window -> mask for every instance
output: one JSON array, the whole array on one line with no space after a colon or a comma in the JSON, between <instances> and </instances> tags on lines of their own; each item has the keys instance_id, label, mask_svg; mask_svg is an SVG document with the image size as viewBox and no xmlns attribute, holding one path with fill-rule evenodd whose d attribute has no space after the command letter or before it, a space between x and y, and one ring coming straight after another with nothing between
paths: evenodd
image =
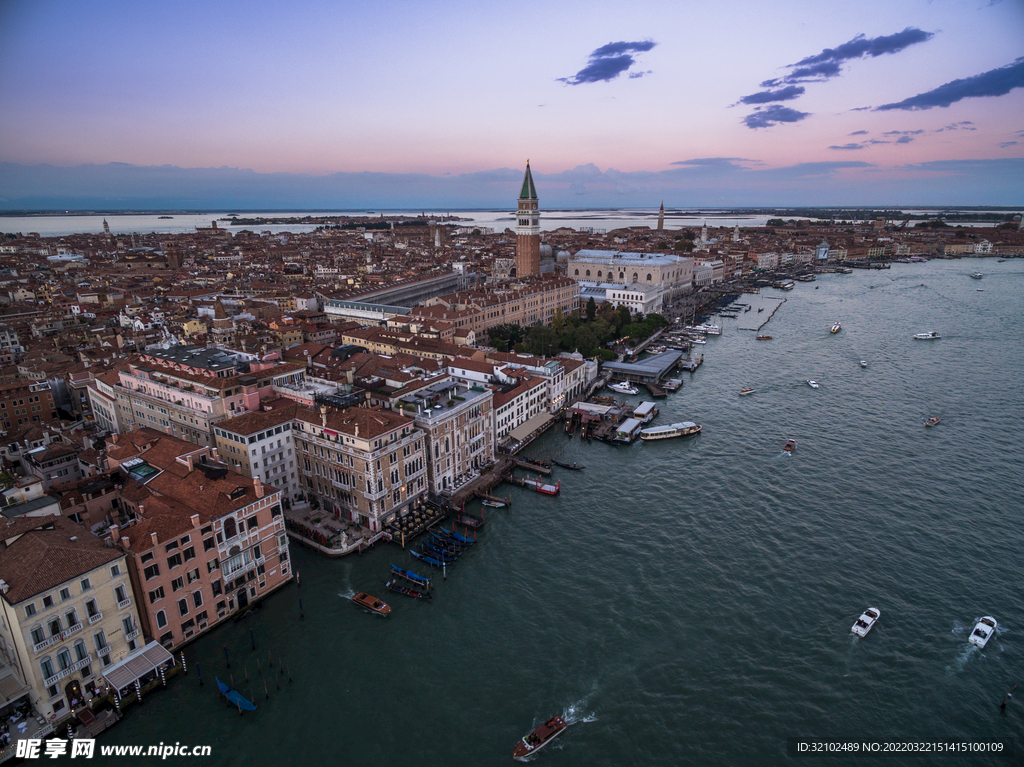
<instances>
[{"instance_id":1,"label":"window","mask_svg":"<svg viewBox=\"0 0 1024 767\"><path fill-rule=\"evenodd\" d=\"M37 610L34 602L29 604L24 607L26 618L30 618L36 615Z\"/></svg>"},{"instance_id":2,"label":"window","mask_svg":"<svg viewBox=\"0 0 1024 767\"><path fill-rule=\"evenodd\" d=\"M167 632L160 636L159 642L163 645L169 644L173 643L173 632Z\"/></svg>"},{"instance_id":3,"label":"window","mask_svg":"<svg viewBox=\"0 0 1024 767\"><path fill-rule=\"evenodd\" d=\"M70 652L66 649L62 649L57 655L58 666L62 672L72 665Z\"/></svg>"},{"instance_id":4,"label":"window","mask_svg":"<svg viewBox=\"0 0 1024 767\"><path fill-rule=\"evenodd\" d=\"M194 607L197 608L201 607L203 604L203 597L201 591L197 589L192 595Z\"/></svg>"},{"instance_id":5,"label":"window","mask_svg":"<svg viewBox=\"0 0 1024 767\"><path fill-rule=\"evenodd\" d=\"M104 631L101 631L94 636L95 644L96 649L98 653L102 653L105 648L107 648L107 642Z\"/></svg>"},{"instance_id":6,"label":"window","mask_svg":"<svg viewBox=\"0 0 1024 767\"><path fill-rule=\"evenodd\" d=\"M40 666L44 679L54 676L55 670L51 659L48 658L41 661Z\"/></svg>"},{"instance_id":7,"label":"window","mask_svg":"<svg viewBox=\"0 0 1024 767\"><path fill-rule=\"evenodd\" d=\"M126 601L127 597L126 588L122 585L118 585L115 589L115 597L118 602L122 602Z\"/></svg>"},{"instance_id":8,"label":"window","mask_svg":"<svg viewBox=\"0 0 1024 767\"><path fill-rule=\"evenodd\" d=\"M187 573L187 579L190 584L194 582L199 580L199 571L197 567Z\"/></svg>"},{"instance_id":9,"label":"window","mask_svg":"<svg viewBox=\"0 0 1024 767\"><path fill-rule=\"evenodd\" d=\"M163 587L158 587L158 588L149 592L149 598L152 605L154 603L165 597L164 596L164 591Z\"/></svg>"},{"instance_id":10,"label":"window","mask_svg":"<svg viewBox=\"0 0 1024 767\"><path fill-rule=\"evenodd\" d=\"M86 602L87 615L91 618L99 614L97 603L92 598Z\"/></svg>"},{"instance_id":11,"label":"window","mask_svg":"<svg viewBox=\"0 0 1024 767\"><path fill-rule=\"evenodd\" d=\"M233 518L227 518L224 522L223 528L225 539L232 539L237 533L236 524Z\"/></svg>"},{"instance_id":12,"label":"window","mask_svg":"<svg viewBox=\"0 0 1024 767\"><path fill-rule=\"evenodd\" d=\"M209 535L212 531L212 525L208 525L208 526L202 528L201 530L201 534L205 536L205 535Z\"/></svg>"},{"instance_id":13,"label":"window","mask_svg":"<svg viewBox=\"0 0 1024 767\"><path fill-rule=\"evenodd\" d=\"M184 580L181 576L172 581L172 591L176 591L181 590L184 586Z\"/></svg>"},{"instance_id":14,"label":"window","mask_svg":"<svg viewBox=\"0 0 1024 767\"><path fill-rule=\"evenodd\" d=\"M148 552L140 557L140 562L143 564L153 560L154 556L153 552Z\"/></svg>"},{"instance_id":15,"label":"window","mask_svg":"<svg viewBox=\"0 0 1024 767\"><path fill-rule=\"evenodd\" d=\"M180 599L178 602L179 615L183 617L189 613L189 608L187 599Z\"/></svg>"},{"instance_id":16,"label":"window","mask_svg":"<svg viewBox=\"0 0 1024 767\"><path fill-rule=\"evenodd\" d=\"M88 652L84 642L79 641L75 643L74 647L76 662L85 660L88 656Z\"/></svg>"},{"instance_id":17,"label":"window","mask_svg":"<svg viewBox=\"0 0 1024 767\"><path fill-rule=\"evenodd\" d=\"M178 566L182 565L182 557L180 553L168 557L167 561L167 565L169 569L173 569Z\"/></svg>"},{"instance_id":18,"label":"window","mask_svg":"<svg viewBox=\"0 0 1024 767\"><path fill-rule=\"evenodd\" d=\"M222 585L219 579L212 583L212 592L214 597L222 595Z\"/></svg>"},{"instance_id":19,"label":"window","mask_svg":"<svg viewBox=\"0 0 1024 767\"><path fill-rule=\"evenodd\" d=\"M160 610L156 615L157 628L162 628L166 627L167 623L167 619L165 610Z\"/></svg>"},{"instance_id":20,"label":"window","mask_svg":"<svg viewBox=\"0 0 1024 767\"><path fill-rule=\"evenodd\" d=\"M186 535L181 538L179 542L183 546L189 543L191 539L190 535Z\"/></svg>"},{"instance_id":21,"label":"window","mask_svg":"<svg viewBox=\"0 0 1024 767\"><path fill-rule=\"evenodd\" d=\"M188 561L195 558L195 551L194 547L189 547L182 552L184 561Z\"/></svg>"},{"instance_id":22,"label":"window","mask_svg":"<svg viewBox=\"0 0 1024 767\"><path fill-rule=\"evenodd\" d=\"M61 633L62 628L62 624L59 618L55 617L49 621L48 627L51 636L55 636Z\"/></svg>"},{"instance_id":23,"label":"window","mask_svg":"<svg viewBox=\"0 0 1024 767\"><path fill-rule=\"evenodd\" d=\"M76 625L80 622L77 617L77 613L74 609L66 613L66 618L67 624L69 628Z\"/></svg>"},{"instance_id":24,"label":"window","mask_svg":"<svg viewBox=\"0 0 1024 767\"><path fill-rule=\"evenodd\" d=\"M31 634L32 644L38 644L45 640L45 633L44 629L40 626L32 629Z\"/></svg>"},{"instance_id":25,"label":"window","mask_svg":"<svg viewBox=\"0 0 1024 767\"><path fill-rule=\"evenodd\" d=\"M168 553L178 548L178 541L172 541L165 546L165 552Z\"/></svg>"},{"instance_id":26,"label":"window","mask_svg":"<svg viewBox=\"0 0 1024 767\"><path fill-rule=\"evenodd\" d=\"M204 551L209 551L215 547L215 543L213 537L210 537L203 540Z\"/></svg>"},{"instance_id":27,"label":"window","mask_svg":"<svg viewBox=\"0 0 1024 767\"><path fill-rule=\"evenodd\" d=\"M89 578L85 578L80 581L81 590L84 592L88 591L91 587L91 583Z\"/></svg>"},{"instance_id":28,"label":"window","mask_svg":"<svg viewBox=\"0 0 1024 767\"><path fill-rule=\"evenodd\" d=\"M212 572L219 568L219 564L218 559L214 558L207 563L208 572Z\"/></svg>"},{"instance_id":29,"label":"window","mask_svg":"<svg viewBox=\"0 0 1024 767\"><path fill-rule=\"evenodd\" d=\"M52 595L45 595L42 601L44 610L49 608L53 606L54 602Z\"/></svg>"},{"instance_id":30,"label":"window","mask_svg":"<svg viewBox=\"0 0 1024 767\"><path fill-rule=\"evenodd\" d=\"M248 519L248 530L252 530L258 527L257 515L254 515Z\"/></svg>"},{"instance_id":31,"label":"window","mask_svg":"<svg viewBox=\"0 0 1024 767\"><path fill-rule=\"evenodd\" d=\"M114 564L110 569L111 577L118 577L121 573L120 569L119 564Z\"/></svg>"},{"instance_id":32,"label":"window","mask_svg":"<svg viewBox=\"0 0 1024 767\"><path fill-rule=\"evenodd\" d=\"M159 575L159 567L156 563L145 568L144 573L145 579L148 580L153 578Z\"/></svg>"}]
</instances>

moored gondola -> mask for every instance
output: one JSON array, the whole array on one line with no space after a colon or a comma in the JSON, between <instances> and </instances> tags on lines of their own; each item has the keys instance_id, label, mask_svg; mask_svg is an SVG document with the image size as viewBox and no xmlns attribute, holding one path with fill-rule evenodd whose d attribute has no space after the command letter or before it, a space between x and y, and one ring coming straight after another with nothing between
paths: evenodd
<instances>
[{"instance_id":1,"label":"moored gondola","mask_svg":"<svg viewBox=\"0 0 1024 767\"><path fill-rule=\"evenodd\" d=\"M417 574L409 570L399 567L392 563L390 566L392 573L413 583L427 588L431 588L431 579Z\"/></svg>"},{"instance_id":2,"label":"moored gondola","mask_svg":"<svg viewBox=\"0 0 1024 767\"><path fill-rule=\"evenodd\" d=\"M475 544L475 541L459 534L448 530L439 526L438 530L442 533L460 543L471 544L469 545Z\"/></svg>"},{"instance_id":3,"label":"moored gondola","mask_svg":"<svg viewBox=\"0 0 1024 767\"><path fill-rule=\"evenodd\" d=\"M428 591L419 591L410 587L402 585L395 580L386 582L386 586L390 591L404 595L412 598L423 599L428 599L432 598L432 594Z\"/></svg>"},{"instance_id":4,"label":"moored gondola","mask_svg":"<svg viewBox=\"0 0 1024 767\"><path fill-rule=\"evenodd\" d=\"M563 462L557 460L553 460L553 463L558 466L566 469L575 470L582 470L586 468L586 467L574 462L571 464Z\"/></svg>"},{"instance_id":5,"label":"moored gondola","mask_svg":"<svg viewBox=\"0 0 1024 767\"><path fill-rule=\"evenodd\" d=\"M410 548L408 553L427 564L440 569L446 567L448 563L437 560L433 557L411 549Z\"/></svg>"}]
</instances>

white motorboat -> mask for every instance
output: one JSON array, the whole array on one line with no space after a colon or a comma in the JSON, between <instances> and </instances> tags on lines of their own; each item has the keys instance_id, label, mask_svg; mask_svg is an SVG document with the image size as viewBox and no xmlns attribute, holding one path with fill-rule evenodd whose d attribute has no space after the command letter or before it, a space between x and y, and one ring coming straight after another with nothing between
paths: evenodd
<instances>
[{"instance_id":1,"label":"white motorboat","mask_svg":"<svg viewBox=\"0 0 1024 767\"><path fill-rule=\"evenodd\" d=\"M841 325L838 319L832 326L829 333L835 334L841 331Z\"/></svg>"},{"instance_id":2,"label":"white motorboat","mask_svg":"<svg viewBox=\"0 0 1024 767\"><path fill-rule=\"evenodd\" d=\"M997 621L988 615L979 620L969 638L969 641L980 648L984 648L995 632L997 625Z\"/></svg>"},{"instance_id":3,"label":"white motorboat","mask_svg":"<svg viewBox=\"0 0 1024 767\"><path fill-rule=\"evenodd\" d=\"M975 279L982 279L984 275L980 272L975 272L970 275L970 276Z\"/></svg>"},{"instance_id":4,"label":"white motorboat","mask_svg":"<svg viewBox=\"0 0 1024 767\"><path fill-rule=\"evenodd\" d=\"M868 362L865 360L861 360L860 362L860 366L863 368L865 368L868 366Z\"/></svg>"},{"instance_id":5,"label":"white motorboat","mask_svg":"<svg viewBox=\"0 0 1024 767\"><path fill-rule=\"evenodd\" d=\"M608 387L617 393L631 395L639 395L639 390L626 381L608 385L610 386Z\"/></svg>"},{"instance_id":6,"label":"white motorboat","mask_svg":"<svg viewBox=\"0 0 1024 767\"><path fill-rule=\"evenodd\" d=\"M929 340L942 338L937 331L933 331L928 333L919 333L914 335L913 338L916 340Z\"/></svg>"},{"instance_id":7,"label":"white motorboat","mask_svg":"<svg viewBox=\"0 0 1024 767\"><path fill-rule=\"evenodd\" d=\"M851 632L859 636L864 637L868 634L881 615L878 608L871 607L866 609L856 621L851 628Z\"/></svg>"},{"instance_id":8,"label":"white motorboat","mask_svg":"<svg viewBox=\"0 0 1024 767\"><path fill-rule=\"evenodd\" d=\"M815 381L810 379L809 378L806 382L808 386L815 389L819 388L820 385Z\"/></svg>"}]
</instances>

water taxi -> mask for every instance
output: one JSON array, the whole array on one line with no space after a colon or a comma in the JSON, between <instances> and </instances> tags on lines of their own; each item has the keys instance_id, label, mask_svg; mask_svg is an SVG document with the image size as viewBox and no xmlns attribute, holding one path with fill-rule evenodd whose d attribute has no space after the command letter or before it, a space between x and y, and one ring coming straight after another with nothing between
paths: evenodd
<instances>
[{"instance_id":1,"label":"water taxi","mask_svg":"<svg viewBox=\"0 0 1024 767\"><path fill-rule=\"evenodd\" d=\"M995 619L989 616L985 616L979 620L969 638L969 641L980 648L984 648L994 633L997 627L997 623Z\"/></svg>"},{"instance_id":2,"label":"water taxi","mask_svg":"<svg viewBox=\"0 0 1024 767\"><path fill-rule=\"evenodd\" d=\"M523 737L515 747L513 753L513 759L523 759L531 755L548 744L569 726L561 716L554 716Z\"/></svg>"},{"instance_id":3,"label":"water taxi","mask_svg":"<svg viewBox=\"0 0 1024 767\"><path fill-rule=\"evenodd\" d=\"M919 333L914 335L913 338L916 340L929 340L942 338L937 331L933 331L928 333Z\"/></svg>"},{"instance_id":4,"label":"water taxi","mask_svg":"<svg viewBox=\"0 0 1024 767\"><path fill-rule=\"evenodd\" d=\"M806 382L808 386L815 389L819 388L820 385L815 381L811 379L807 379Z\"/></svg>"},{"instance_id":5,"label":"water taxi","mask_svg":"<svg viewBox=\"0 0 1024 767\"><path fill-rule=\"evenodd\" d=\"M631 385L628 381L610 384L608 388L620 394L635 395L639 394L639 390L635 387Z\"/></svg>"},{"instance_id":6,"label":"water taxi","mask_svg":"<svg viewBox=\"0 0 1024 767\"><path fill-rule=\"evenodd\" d=\"M682 422L669 425L644 429L640 430L640 436L641 440L658 440L689 436L700 433L702 427L694 422Z\"/></svg>"},{"instance_id":7,"label":"water taxi","mask_svg":"<svg viewBox=\"0 0 1024 767\"><path fill-rule=\"evenodd\" d=\"M871 629L880 616L880 611L876 608L871 607L865 610L852 626L851 632L859 636L864 637L868 634Z\"/></svg>"},{"instance_id":8,"label":"water taxi","mask_svg":"<svg viewBox=\"0 0 1024 767\"><path fill-rule=\"evenodd\" d=\"M975 272L970 275L970 277L976 279L982 279L984 275L980 272Z\"/></svg>"},{"instance_id":9,"label":"water taxi","mask_svg":"<svg viewBox=\"0 0 1024 767\"><path fill-rule=\"evenodd\" d=\"M759 335L754 338L757 340L771 340L773 336L769 335Z\"/></svg>"},{"instance_id":10,"label":"water taxi","mask_svg":"<svg viewBox=\"0 0 1024 767\"><path fill-rule=\"evenodd\" d=\"M841 331L841 325L839 321L836 321L832 326L829 333L835 334Z\"/></svg>"},{"instance_id":11,"label":"water taxi","mask_svg":"<svg viewBox=\"0 0 1024 767\"><path fill-rule=\"evenodd\" d=\"M360 591L350 598L353 603L381 616L388 616L391 612L391 607L377 598Z\"/></svg>"},{"instance_id":12,"label":"water taxi","mask_svg":"<svg viewBox=\"0 0 1024 767\"><path fill-rule=\"evenodd\" d=\"M792 454L795 449L796 445L796 440L790 439L784 444L783 451L787 453Z\"/></svg>"},{"instance_id":13,"label":"water taxi","mask_svg":"<svg viewBox=\"0 0 1024 767\"><path fill-rule=\"evenodd\" d=\"M752 388L744 388L739 391L739 396L746 396L755 393L756 389Z\"/></svg>"}]
</instances>

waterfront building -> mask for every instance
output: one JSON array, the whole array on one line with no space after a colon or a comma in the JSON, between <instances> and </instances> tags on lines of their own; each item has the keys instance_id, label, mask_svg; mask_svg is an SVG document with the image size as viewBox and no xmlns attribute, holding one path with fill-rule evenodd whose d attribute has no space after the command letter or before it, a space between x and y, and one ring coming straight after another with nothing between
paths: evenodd
<instances>
[{"instance_id":1,"label":"waterfront building","mask_svg":"<svg viewBox=\"0 0 1024 767\"><path fill-rule=\"evenodd\" d=\"M447 374L429 380L425 384L399 400L398 407L413 416L416 427L426 435L426 445L429 492L438 495L451 495L472 473L494 462L493 392L481 385L466 386Z\"/></svg>"},{"instance_id":2,"label":"waterfront building","mask_svg":"<svg viewBox=\"0 0 1024 767\"><path fill-rule=\"evenodd\" d=\"M580 281L581 300L588 300L593 297L597 304L607 304L613 307L626 306L632 314L641 313L645 315L655 312L661 312L663 307L663 290L661 285L626 284Z\"/></svg>"},{"instance_id":3,"label":"waterfront building","mask_svg":"<svg viewBox=\"0 0 1024 767\"><path fill-rule=\"evenodd\" d=\"M670 254L651 254L610 250L582 249L567 260L566 275L577 282L617 283L640 284L661 287L665 302L672 302L678 297L693 290L694 259Z\"/></svg>"},{"instance_id":4,"label":"waterfront building","mask_svg":"<svg viewBox=\"0 0 1024 767\"><path fill-rule=\"evenodd\" d=\"M397 412L355 406L344 410L322 407L318 410L298 409L290 434L294 440L301 486L308 500L328 512L376 532L420 500L426 491L426 445L424 435L415 428L413 419Z\"/></svg>"},{"instance_id":5,"label":"waterfront building","mask_svg":"<svg viewBox=\"0 0 1024 767\"><path fill-rule=\"evenodd\" d=\"M528 160L517 205L516 250L516 271L514 276L518 278L540 274L540 243L539 202Z\"/></svg>"},{"instance_id":6,"label":"waterfront building","mask_svg":"<svg viewBox=\"0 0 1024 767\"><path fill-rule=\"evenodd\" d=\"M252 412L218 422L213 428L215 444L220 458L243 476L260 479L263 483L280 489L286 502L294 501L301 492L298 476L297 462L291 432L298 405L289 403L280 407Z\"/></svg>"},{"instance_id":7,"label":"waterfront building","mask_svg":"<svg viewBox=\"0 0 1024 767\"><path fill-rule=\"evenodd\" d=\"M107 438L108 459L124 476L125 484L120 496L123 512L132 522L125 528L112 528L112 540L126 555L131 582L141 606L139 612L144 633L170 651L274 591L292 578L287 538L282 513L282 492L256 478L245 477L216 460L211 447L197 446L147 427Z\"/></svg>"},{"instance_id":8,"label":"waterfront building","mask_svg":"<svg viewBox=\"0 0 1024 767\"><path fill-rule=\"evenodd\" d=\"M545 383L546 391L546 405L550 413L555 413L579 399L583 394L589 383L596 379L598 374L598 366L596 362L585 360L579 354L552 358L536 357L532 355L496 351L487 353L486 361L501 365L512 371L519 370L542 379Z\"/></svg>"},{"instance_id":9,"label":"waterfront building","mask_svg":"<svg viewBox=\"0 0 1024 767\"><path fill-rule=\"evenodd\" d=\"M60 719L70 713L73 706L102 683L102 671L142 646L139 617L124 552L106 544L83 527L60 515L9 519L3 527L3 545L0 549L0 599L4 617L0 630L0 692L7 702L26 696L44 719Z\"/></svg>"}]
</instances>

